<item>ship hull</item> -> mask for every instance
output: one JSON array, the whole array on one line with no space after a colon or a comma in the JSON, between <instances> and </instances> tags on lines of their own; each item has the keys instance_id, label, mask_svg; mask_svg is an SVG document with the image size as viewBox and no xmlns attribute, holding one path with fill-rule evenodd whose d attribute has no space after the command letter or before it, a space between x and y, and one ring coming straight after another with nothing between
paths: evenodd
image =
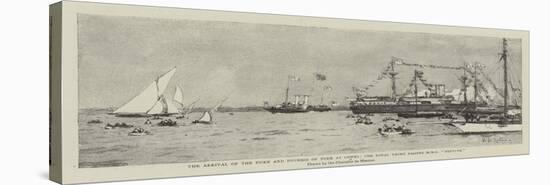
<instances>
[{"instance_id":1,"label":"ship hull","mask_svg":"<svg viewBox=\"0 0 550 185\"><path fill-rule=\"evenodd\" d=\"M446 114L442 112L416 112L414 113L398 113L398 117L409 118L430 118L443 116Z\"/></svg>"},{"instance_id":2,"label":"ship hull","mask_svg":"<svg viewBox=\"0 0 550 185\"><path fill-rule=\"evenodd\" d=\"M277 113L304 113L312 111L310 109L294 108L284 108L268 107L263 109L274 114Z\"/></svg>"},{"instance_id":3,"label":"ship hull","mask_svg":"<svg viewBox=\"0 0 550 185\"><path fill-rule=\"evenodd\" d=\"M115 113L113 114L117 117L148 117L160 116L158 117L168 117L176 114L174 113L158 114L145 114L135 113L119 114Z\"/></svg>"},{"instance_id":4,"label":"ship hull","mask_svg":"<svg viewBox=\"0 0 550 185\"><path fill-rule=\"evenodd\" d=\"M370 105L353 104L349 106L353 114L358 114L381 113L404 113L402 114L421 112L440 112L444 113L449 112L474 112L478 114L491 114L500 113L504 110L502 107L494 108L478 109L483 106L477 106L477 108L471 104L417 104L419 105L411 104L392 104ZM519 108L518 106L514 108Z\"/></svg>"},{"instance_id":5,"label":"ship hull","mask_svg":"<svg viewBox=\"0 0 550 185\"><path fill-rule=\"evenodd\" d=\"M326 112L331 111L331 107L327 106L313 106L311 109L312 111L317 112Z\"/></svg>"},{"instance_id":6,"label":"ship hull","mask_svg":"<svg viewBox=\"0 0 550 185\"><path fill-rule=\"evenodd\" d=\"M381 113L406 113L427 112L455 112L463 110L469 106L464 104L417 104L419 105L411 104L390 104L388 105L351 105L350 108L353 114L358 114Z\"/></svg>"}]
</instances>

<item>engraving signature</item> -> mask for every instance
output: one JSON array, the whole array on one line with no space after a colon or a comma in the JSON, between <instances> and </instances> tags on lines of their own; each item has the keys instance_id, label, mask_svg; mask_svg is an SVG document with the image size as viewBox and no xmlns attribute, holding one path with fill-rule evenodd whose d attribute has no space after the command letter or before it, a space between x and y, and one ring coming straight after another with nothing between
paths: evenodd
<instances>
[{"instance_id":1,"label":"engraving signature","mask_svg":"<svg viewBox=\"0 0 550 185\"><path fill-rule=\"evenodd\" d=\"M482 136L482 143L502 144L505 144L512 143L512 139L497 135L493 135L491 136Z\"/></svg>"}]
</instances>

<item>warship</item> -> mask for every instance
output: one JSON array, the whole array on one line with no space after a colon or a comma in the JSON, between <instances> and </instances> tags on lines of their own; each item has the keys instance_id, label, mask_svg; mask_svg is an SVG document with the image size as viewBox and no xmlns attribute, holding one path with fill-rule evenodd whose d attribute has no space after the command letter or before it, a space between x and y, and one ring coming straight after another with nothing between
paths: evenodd
<instances>
[{"instance_id":1,"label":"warship","mask_svg":"<svg viewBox=\"0 0 550 185\"><path fill-rule=\"evenodd\" d=\"M350 100L350 108L354 114L389 113L396 113L400 116L405 117L436 117L441 116L447 113L468 112L474 111L484 114L490 114L502 112L503 106L491 106L487 103L488 99L482 96L477 96L482 92L488 94L488 88L477 80L477 74L483 71L470 65L458 66L452 66L432 65L408 63L401 59L396 57L392 57L391 61L388 65L382 72L377 79L373 81L370 85L364 88L353 88L357 96L355 99ZM464 74L459 77L462 87L459 94L461 98L458 99L451 95L446 95L446 85L430 83L424 77L424 72L418 69L434 69L443 70L460 71ZM399 73L394 69L398 66L407 66L415 68L413 77L404 93L400 94L397 93L396 80ZM391 96L368 96L366 91L380 81L387 78L391 79ZM473 100L468 101L468 83L474 79L474 96ZM420 83L428 89L420 93L418 87ZM488 81L494 86L494 82ZM478 102L479 98L483 100Z\"/></svg>"}]
</instances>

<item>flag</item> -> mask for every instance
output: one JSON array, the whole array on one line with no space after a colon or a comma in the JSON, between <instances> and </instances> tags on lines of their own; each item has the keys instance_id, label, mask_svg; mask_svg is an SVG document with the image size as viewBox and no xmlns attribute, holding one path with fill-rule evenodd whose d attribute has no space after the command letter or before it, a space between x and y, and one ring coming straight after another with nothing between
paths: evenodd
<instances>
[{"instance_id":1,"label":"flag","mask_svg":"<svg viewBox=\"0 0 550 185\"><path fill-rule=\"evenodd\" d=\"M353 90L357 97L359 98L367 96L367 88L360 88L352 87Z\"/></svg>"},{"instance_id":2,"label":"flag","mask_svg":"<svg viewBox=\"0 0 550 185\"><path fill-rule=\"evenodd\" d=\"M299 81L302 80L298 77L291 75L290 74L289 79L292 81Z\"/></svg>"},{"instance_id":3,"label":"flag","mask_svg":"<svg viewBox=\"0 0 550 185\"><path fill-rule=\"evenodd\" d=\"M403 59L395 57L392 56L392 57L391 61L395 64L400 64L398 65L403 64L404 64Z\"/></svg>"},{"instance_id":4,"label":"flag","mask_svg":"<svg viewBox=\"0 0 550 185\"><path fill-rule=\"evenodd\" d=\"M318 73L316 73L315 76L316 76L316 80L322 81L326 80L326 75Z\"/></svg>"}]
</instances>

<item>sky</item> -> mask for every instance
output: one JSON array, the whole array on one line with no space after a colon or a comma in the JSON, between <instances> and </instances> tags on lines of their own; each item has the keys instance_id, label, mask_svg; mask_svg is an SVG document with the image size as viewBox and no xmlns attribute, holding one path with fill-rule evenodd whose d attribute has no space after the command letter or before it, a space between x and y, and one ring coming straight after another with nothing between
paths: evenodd
<instances>
[{"instance_id":1,"label":"sky","mask_svg":"<svg viewBox=\"0 0 550 185\"><path fill-rule=\"evenodd\" d=\"M289 74L299 77L301 81L291 83L291 96L295 94L311 94L312 103L320 102L320 90L312 91L312 87L331 86L333 90L324 92L325 101L335 101L341 104L347 104L345 97L355 97L351 87L366 87L378 76L391 60L392 56L401 58L408 63L414 63L450 66L460 66L466 63L478 62L486 66L486 70L497 83L502 81L502 64L498 62L498 55L502 47L502 38L418 33L336 29L332 28L208 21L204 21L87 15L81 14L78 19L79 108L98 108L119 107L137 95L159 76L176 67L176 72L164 94L168 97L172 97L177 85L183 87L185 103L201 99L197 106L213 106L225 97L229 97L224 106L238 107L263 105L264 100L274 104L282 102ZM445 83L448 89L461 88L458 79L462 71L423 69L425 78L432 83ZM511 70L517 80L521 75L521 39L510 38L509 43ZM414 67L399 66L397 91L403 91L412 77ZM390 87L390 80L384 80L369 90L369 95L389 95ZM315 81L314 73L321 73L327 76L327 81Z\"/></svg>"}]
</instances>

